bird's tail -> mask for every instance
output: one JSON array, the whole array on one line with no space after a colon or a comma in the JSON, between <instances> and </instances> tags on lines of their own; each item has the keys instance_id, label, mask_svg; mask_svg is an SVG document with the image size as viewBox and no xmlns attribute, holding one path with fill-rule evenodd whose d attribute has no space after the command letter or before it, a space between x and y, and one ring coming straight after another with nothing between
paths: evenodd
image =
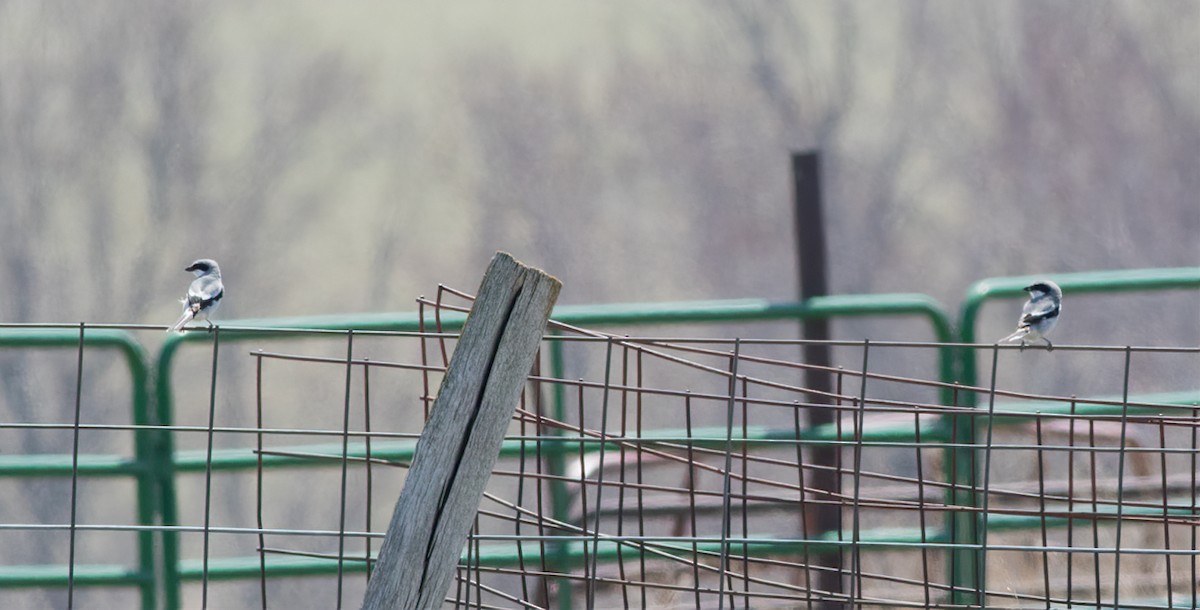
<instances>
[{"instance_id":1,"label":"bird's tail","mask_svg":"<svg viewBox=\"0 0 1200 610\"><path fill-rule=\"evenodd\" d=\"M1027 326L1021 326L1013 333L999 340L998 343L1005 343L1020 340L1027 336L1030 332L1030 328Z\"/></svg>"},{"instance_id":2,"label":"bird's tail","mask_svg":"<svg viewBox=\"0 0 1200 610\"><path fill-rule=\"evenodd\" d=\"M167 332L181 333L184 326L189 322L194 319L195 313L192 308L188 308L181 317Z\"/></svg>"}]
</instances>

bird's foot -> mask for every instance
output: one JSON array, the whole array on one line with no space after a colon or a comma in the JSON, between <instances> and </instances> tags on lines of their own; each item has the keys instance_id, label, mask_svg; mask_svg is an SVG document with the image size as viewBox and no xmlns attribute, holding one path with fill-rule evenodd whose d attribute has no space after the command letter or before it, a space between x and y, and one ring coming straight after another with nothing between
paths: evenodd
<instances>
[{"instance_id":1,"label":"bird's foot","mask_svg":"<svg viewBox=\"0 0 1200 610\"><path fill-rule=\"evenodd\" d=\"M1022 352L1025 350L1026 346L1026 342L1023 340L1021 340L1020 345L1020 351Z\"/></svg>"},{"instance_id":2,"label":"bird's foot","mask_svg":"<svg viewBox=\"0 0 1200 610\"><path fill-rule=\"evenodd\" d=\"M1047 338L1046 340L1047 346L1047 350L1048 352L1053 351L1054 347L1052 343Z\"/></svg>"}]
</instances>

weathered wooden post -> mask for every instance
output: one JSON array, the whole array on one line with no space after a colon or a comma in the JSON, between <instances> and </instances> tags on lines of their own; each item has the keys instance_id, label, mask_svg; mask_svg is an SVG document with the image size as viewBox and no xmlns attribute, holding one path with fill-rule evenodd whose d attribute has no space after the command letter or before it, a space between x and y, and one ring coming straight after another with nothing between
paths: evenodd
<instances>
[{"instance_id":1,"label":"weathered wooden post","mask_svg":"<svg viewBox=\"0 0 1200 610\"><path fill-rule=\"evenodd\" d=\"M551 311L562 284L544 272L524 266L502 251L492 258L441 385L432 411L417 445L411 469L403 487L364 598L363 610L433 609L441 606L448 590L505 433L538 350Z\"/></svg>"}]
</instances>

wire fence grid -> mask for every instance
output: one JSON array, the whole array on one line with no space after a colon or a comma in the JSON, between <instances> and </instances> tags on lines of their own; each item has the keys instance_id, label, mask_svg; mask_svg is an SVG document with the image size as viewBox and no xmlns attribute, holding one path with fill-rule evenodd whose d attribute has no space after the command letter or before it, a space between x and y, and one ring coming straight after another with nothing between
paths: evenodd
<instances>
[{"instance_id":1,"label":"wire fence grid","mask_svg":"<svg viewBox=\"0 0 1200 610\"><path fill-rule=\"evenodd\" d=\"M989 382L971 386L884 373L873 367L880 355L946 349L945 342L830 341L857 354L858 367L818 367L833 377L833 392L815 392L798 382L811 366L797 360L804 341L617 336L553 322L501 451L446 608L905 608L1193 608L1198 597L1197 433L1200 415L1196 393L1131 395L1131 366L1146 355L1200 362L1200 347L1056 346L1054 354L1107 354L1123 388L1121 395L1100 398L1030 393L996 386L1000 370L1037 351L983 344L949 344L981 355ZM207 409L188 423L89 424L83 408L85 336L105 329L79 325L73 422L2 424L7 430L62 430L72 434L67 522L0 523L0 530L67 535L66 607L78 606L77 545L83 537L112 532L136 536L164 557L153 578L190 582L179 603L188 607L357 607L419 435L421 421L396 422L415 397L427 417L458 336L441 326L442 314L466 312L470 295L447 289L420 304L435 312L435 326L415 332L282 330L217 326L206 369L186 373L207 383L207 392L190 398ZM135 522L90 522L81 489L80 435L150 433L164 429L190 440L166 475L187 473L192 483L180 487L176 517L149 519L141 506ZM272 335L303 333L327 345L318 351L221 348L241 335ZM253 378L253 407L231 417L217 383L222 366ZM312 404L279 404L298 377L324 381ZM814 427L806 422L810 409L835 409L834 424ZM373 357L371 346L400 344L415 357ZM824 532L816 526L821 511L834 514L838 527ZM319 592L294 586L301 576L327 583ZM834 448L832 464L812 460L817 448ZM833 490L813 486L821 472L836 477ZM313 426L296 425L314 411Z\"/></svg>"}]
</instances>

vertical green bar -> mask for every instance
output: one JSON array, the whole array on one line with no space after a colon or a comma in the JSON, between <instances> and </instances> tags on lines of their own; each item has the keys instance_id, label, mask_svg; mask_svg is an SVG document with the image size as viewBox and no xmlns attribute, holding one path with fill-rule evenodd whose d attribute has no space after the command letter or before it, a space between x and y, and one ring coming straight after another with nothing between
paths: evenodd
<instances>
[{"instance_id":1,"label":"vertical green bar","mask_svg":"<svg viewBox=\"0 0 1200 610\"><path fill-rule=\"evenodd\" d=\"M1047 275L1071 295L1090 293L1108 293L1153 290L1200 289L1200 267L1169 268L1089 272ZM978 598L973 592L986 586L985 575L978 572L984 550L980 545L980 529L987 524L987 514L975 515L975 511L963 511L967 514L955 516L952 543L974 545L974 549L955 549L951 551L950 583L956 589L951 602L958 604L974 603ZM959 316L959 335L961 343L968 344L977 342L976 326L980 309L990 299L1024 297L1024 287L1047 276L1020 276L979 280L968 288ZM948 495L948 500L960 507L980 508L979 495L963 487L974 488L978 477L975 443L974 417L960 417L956 430L959 444L970 443L970 447L952 450L952 459L957 457L958 471L954 481L959 490ZM978 375L975 354L972 348L960 346L958 359L962 384L976 387ZM977 407L977 398L974 392L966 392L959 404L964 407ZM1013 311L1014 323L1019 310Z\"/></svg>"},{"instance_id":2,"label":"vertical green bar","mask_svg":"<svg viewBox=\"0 0 1200 610\"><path fill-rule=\"evenodd\" d=\"M759 299L702 302L621 304L596 306L567 306L557 309L554 319L574 324L592 325L751 321L838 317L916 315L927 318L931 323L938 341L949 343L955 336L948 318L935 301L925 295L907 294L847 295L815 298L803 303L774 303ZM186 337L171 336L164 344L159 354L155 379L155 423L165 428L151 434L161 522L165 525L178 525L176 500L173 438L168 428L173 422L173 402L170 373L175 352ZM408 314L390 315L370 316L328 316L239 322L243 325L269 327L273 330L340 329L418 330L418 316ZM180 606L179 546L177 531L163 531L162 542L164 608L175 610ZM570 517L570 488L564 480L550 480L551 511L555 519L568 521ZM566 450L562 441L547 441L547 469L560 477L566 473ZM948 383L954 379L957 354L951 346L939 348L940 378ZM565 376L562 341L551 340L551 375L559 380ZM562 384L553 384L553 418L565 420L567 393ZM551 544L556 569L566 569L570 564L570 544ZM572 590L569 579L561 579L557 607L572 608ZM271 331L244 329L229 340L246 340L267 337L284 337ZM953 395L953 389L942 388L942 400L949 405ZM461 319L448 324L443 320L445 329L461 327ZM563 436L560 430L548 430L547 436Z\"/></svg>"},{"instance_id":3,"label":"vertical green bar","mask_svg":"<svg viewBox=\"0 0 1200 610\"><path fill-rule=\"evenodd\" d=\"M161 524L165 526L178 525L175 480L173 435L170 428L173 423L173 398L171 390L171 363L182 338L173 334L166 341L161 349L157 363L155 389L156 395L155 424L161 427L153 436L154 467L153 471L156 480ZM161 533L164 610L177 610L180 606L180 592L178 533L164 529Z\"/></svg>"},{"instance_id":4,"label":"vertical green bar","mask_svg":"<svg viewBox=\"0 0 1200 610\"><path fill-rule=\"evenodd\" d=\"M949 515L947 541L957 545L978 545L980 524L983 519L973 511L980 505L977 493L978 468L976 456L976 418L967 412L957 416L947 415L943 417L944 426L950 433L952 446L946 450L946 459L943 465L946 480L952 483L945 496L948 506L962 508ZM949 552L950 558L948 564L952 604L964 605L976 603L977 598L978 551L974 548L954 546ZM958 397L957 406L972 408L976 407L976 398L973 391L965 391ZM968 387L975 384L973 365L970 371L964 366L963 381ZM960 362L974 361L974 353L968 348L961 348ZM945 404L953 406L956 401L953 395Z\"/></svg>"},{"instance_id":5,"label":"vertical green bar","mask_svg":"<svg viewBox=\"0 0 1200 610\"><path fill-rule=\"evenodd\" d=\"M953 486L947 495L951 505L965 509L954 512L950 543L967 546L952 548L950 566L951 604L975 604L980 597L979 592L985 585L985 575L980 574L982 548L975 548L981 541L981 528L986 527L987 517L976 513L981 504L978 489L979 474L976 444L976 418L965 414L958 417L952 428L955 447L949 451L954 462ZM961 343L970 344L976 341L975 326L978 314L987 294L978 287L985 282L978 282L969 289L961 311L959 330ZM958 349L961 382L968 387L976 387L978 379L974 349L965 346ZM973 409L979 405L975 392L968 390L962 393L958 406Z\"/></svg>"},{"instance_id":6,"label":"vertical green bar","mask_svg":"<svg viewBox=\"0 0 1200 610\"><path fill-rule=\"evenodd\" d=\"M551 499L551 511L554 519L560 522L568 522L570 517L569 510L570 499L565 480L556 477L561 477L566 473L563 447L555 441L547 447L549 452L548 459L550 471L555 478L550 481ZM563 342L559 340L552 340L549 345L551 360L551 376L555 379L562 380L565 373L563 353ZM566 405L565 387L560 383L554 383L553 388L553 418L560 422L565 421ZM572 587L569 579L559 579L559 585L557 589L558 607L563 610L570 610L572 606ZM559 543L553 545L556 569L565 569L570 563L568 544ZM547 432L556 436L560 435L561 431L555 428ZM555 336L561 335L552 329L551 334Z\"/></svg>"},{"instance_id":7,"label":"vertical green bar","mask_svg":"<svg viewBox=\"0 0 1200 610\"><path fill-rule=\"evenodd\" d=\"M134 449L138 472L136 476L137 511L139 525L154 526L157 509L156 479L154 473L155 456L150 431L142 427L134 431ZM150 380L149 369L145 353L137 343L131 339L123 348L130 369L133 386L133 424L140 426L150 425L151 421L149 384ZM138 533L138 542L140 561L140 571L146 580L139 586L143 610L153 610L157 604L157 571L158 559L155 552L154 531L144 530Z\"/></svg>"},{"instance_id":8,"label":"vertical green bar","mask_svg":"<svg viewBox=\"0 0 1200 610\"><path fill-rule=\"evenodd\" d=\"M129 369L132 395L132 420L135 425L149 424L149 361L141 345L126 332L112 329L94 329L85 334L84 345L91 347L116 348L121 352ZM153 525L156 508L153 471L154 458L147 430L134 430L134 463L138 466L134 475L136 484L136 512L139 525L148 526ZM4 328L0 335L0 345L19 347L51 347L78 346L79 333L59 328ZM154 546L154 532L147 530L137 532L139 560L138 587L143 610L152 610L157 606L157 592L156 567L158 562ZM68 586L65 578L60 586Z\"/></svg>"}]
</instances>

